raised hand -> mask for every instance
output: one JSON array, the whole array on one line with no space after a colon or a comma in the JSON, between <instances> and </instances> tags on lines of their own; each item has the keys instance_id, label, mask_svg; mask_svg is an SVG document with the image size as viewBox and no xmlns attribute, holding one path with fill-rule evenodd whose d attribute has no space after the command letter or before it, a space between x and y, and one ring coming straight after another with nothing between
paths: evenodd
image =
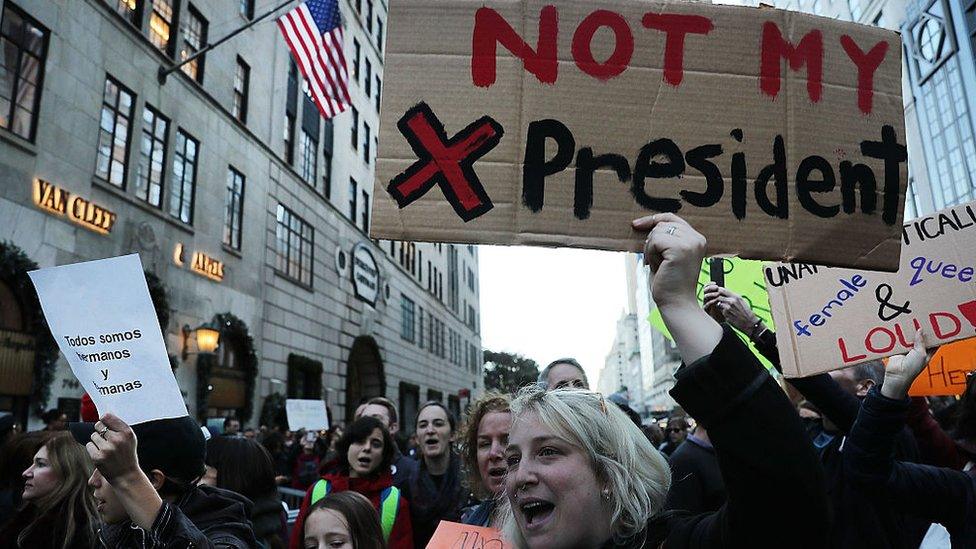
<instances>
[{"instance_id":1,"label":"raised hand","mask_svg":"<svg viewBox=\"0 0 976 549\"><path fill-rule=\"evenodd\" d=\"M881 388L881 394L886 397L899 400L905 398L914 380L925 368L937 348L933 348L931 352L927 352L926 347L927 340L925 330L920 328L914 335L913 348L905 355L897 355L889 358L885 371L884 381Z\"/></svg>"},{"instance_id":2,"label":"raised hand","mask_svg":"<svg viewBox=\"0 0 976 549\"><path fill-rule=\"evenodd\" d=\"M751 329L761 320L752 310L746 300L737 294L723 287L710 283L704 287L704 302L702 307L714 317L716 310L722 318L734 327L747 335L751 335Z\"/></svg>"}]
</instances>

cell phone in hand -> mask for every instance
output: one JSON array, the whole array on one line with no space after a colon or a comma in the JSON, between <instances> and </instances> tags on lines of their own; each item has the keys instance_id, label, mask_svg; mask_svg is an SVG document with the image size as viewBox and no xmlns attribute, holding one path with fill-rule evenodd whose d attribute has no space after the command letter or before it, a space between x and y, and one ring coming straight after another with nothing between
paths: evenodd
<instances>
[{"instance_id":1,"label":"cell phone in hand","mask_svg":"<svg viewBox=\"0 0 976 549\"><path fill-rule=\"evenodd\" d=\"M720 287L724 287L724 259L715 257L717 258L709 258L709 274L711 281Z\"/></svg>"},{"instance_id":2,"label":"cell phone in hand","mask_svg":"<svg viewBox=\"0 0 976 549\"><path fill-rule=\"evenodd\" d=\"M306 433L305 438L306 442L313 443L317 440L317 435L314 431L310 431Z\"/></svg>"}]
</instances>

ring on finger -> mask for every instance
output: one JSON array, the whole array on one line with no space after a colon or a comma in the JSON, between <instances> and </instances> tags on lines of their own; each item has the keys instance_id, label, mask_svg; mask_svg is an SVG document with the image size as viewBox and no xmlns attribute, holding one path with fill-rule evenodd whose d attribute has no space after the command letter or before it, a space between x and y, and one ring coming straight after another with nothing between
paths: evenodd
<instances>
[{"instance_id":1,"label":"ring on finger","mask_svg":"<svg viewBox=\"0 0 976 549\"><path fill-rule=\"evenodd\" d=\"M666 233L668 235L674 235L676 232L676 227L672 225L667 228Z\"/></svg>"},{"instance_id":2,"label":"ring on finger","mask_svg":"<svg viewBox=\"0 0 976 549\"><path fill-rule=\"evenodd\" d=\"M110 430L106 427L101 428L103 429L97 431L99 435L103 438L105 438L105 434Z\"/></svg>"}]
</instances>

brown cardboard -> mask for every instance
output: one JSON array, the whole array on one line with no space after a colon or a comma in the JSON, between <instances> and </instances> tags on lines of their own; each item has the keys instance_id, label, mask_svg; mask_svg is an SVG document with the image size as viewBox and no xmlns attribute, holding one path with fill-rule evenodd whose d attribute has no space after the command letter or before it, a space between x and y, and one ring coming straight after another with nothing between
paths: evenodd
<instances>
[{"instance_id":1,"label":"brown cardboard","mask_svg":"<svg viewBox=\"0 0 976 549\"><path fill-rule=\"evenodd\" d=\"M769 264L764 270L769 298L777 331L776 337L784 375L788 377L802 377L849 366L869 360L904 353L910 348L916 329L921 325L928 332L930 344L935 345L976 336L976 202L970 202L904 224L901 265L897 274L804 265ZM949 364L947 370L958 370L962 364Z\"/></svg>"},{"instance_id":2,"label":"brown cardboard","mask_svg":"<svg viewBox=\"0 0 976 549\"><path fill-rule=\"evenodd\" d=\"M573 210L579 149L590 147L593 155L619 154L633 173L641 147L662 138L672 139L687 163L687 151L708 144L721 146L722 154L711 159L722 177L723 194L716 204L702 208L680 198L679 191L703 192L707 184L703 172L688 164L680 178L645 178L645 191L652 197L678 199L681 214L708 237L709 253L891 270L897 269L900 227L907 176L905 162L892 162L887 215L883 216L885 161L861 154L861 142L881 140L883 126L890 126L897 144L905 143L901 91L901 40L896 32L782 10L680 2L656 3L633 1L564 1L553 7L538 1L397 0L391 7L371 237L387 239L583 247L638 251L644 238L630 229L630 220L674 205L638 204L630 189L635 178L625 173L624 182L607 166L593 175L593 198L588 217ZM485 146L469 170L480 180L492 206L462 219L436 184L413 202L399 204L389 191L397 176L422 163L397 124L420 103L443 125L443 139L453 138L485 115L495 122L501 135L486 135L472 144ZM811 194L823 206L841 205L840 162L864 163L875 173L877 209L864 214L859 192L854 210L821 219L803 208L796 192L796 174L803 158L820 155L838 178L832 191ZM544 179L544 201L538 212L525 206L523 170L531 123L551 119L566 125L575 141L568 166ZM477 14L498 14L533 51L539 49L540 21L548 9L557 12L556 81L529 71L504 43L475 38ZM811 32L822 35L822 88L817 102L811 101L805 65L792 70L786 58L771 56L768 68L780 67L779 91L771 98L772 70L760 79L764 29L769 22L794 46ZM784 140L788 216L785 220L763 212L757 202L753 183L764 166L772 162L775 136ZM697 16L712 24L710 32L685 34L681 77L664 68L669 33L644 26L644 15L654 25L663 16ZM888 49L874 74L870 109L859 105L859 72L840 42L846 34L865 52L883 41ZM600 80L580 69L587 47L573 48L574 41L586 46L587 28L595 28L589 49L598 66L617 52L616 75ZM745 154L744 217L738 220L732 211L732 162L737 152ZM491 55L474 55L475 44L495 44L495 82L478 79ZM616 36L633 38L633 55L615 49ZM546 161L556 155L556 141L546 139ZM441 154L436 158L450 168L457 164ZM479 32L492 28L482 16ZM741 144L731 133L740 128Z\"/></svg>"}]
</instances>

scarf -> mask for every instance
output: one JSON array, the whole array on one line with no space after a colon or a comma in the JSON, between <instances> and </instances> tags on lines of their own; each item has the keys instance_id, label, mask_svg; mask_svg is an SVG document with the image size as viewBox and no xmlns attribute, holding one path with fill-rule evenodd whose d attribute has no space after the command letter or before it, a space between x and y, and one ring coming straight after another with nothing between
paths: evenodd
<instances>
[{"instance_id":1,"label":"scarf","mask_svg":"<svg viewBox=\"0 0 976 549\"><path fill-rule=\"evenodd\" d=\"M421 458L419 472L409 480L409 505L414 533L415 547L425 547L441 519L459 522L462 507L465 501L465 495L461 480L459 458L451 451L449 464L445 473L441 479L439 486L435 483L428 470L425 461Z\"/></svg>"}]
</instances>

